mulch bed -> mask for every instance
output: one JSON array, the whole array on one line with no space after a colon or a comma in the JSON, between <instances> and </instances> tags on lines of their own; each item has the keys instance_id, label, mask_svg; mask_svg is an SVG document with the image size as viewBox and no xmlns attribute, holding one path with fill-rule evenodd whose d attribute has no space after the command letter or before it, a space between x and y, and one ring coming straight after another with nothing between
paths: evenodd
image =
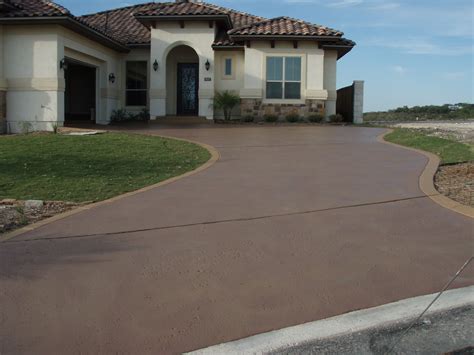
<instances>
[{"instance_id":1,"label":"mulch bed","mask_svg":"<svg viewBox=\"0 0 474 355\"><path fill-rule=\"evenodd\" d=\"M452 199L462 204L474 207L474 162L467 162L467 163L448 165L441 166L435 178L435 185L439 192Z\"/></svg>"},{"instance_id":2,"label":"mulch bed","mask_svg":"<svg viewBox=\"0 0 474 355\"><path fill-rule=\"evenodd\" d=\"M42 207L38 208L25 208L25 201L9 200L0 200L0 234L8 232L56 215L70 210L79 205L78 204L66 202L52 201L45 201Z\"/></svg>"}]
</instances>

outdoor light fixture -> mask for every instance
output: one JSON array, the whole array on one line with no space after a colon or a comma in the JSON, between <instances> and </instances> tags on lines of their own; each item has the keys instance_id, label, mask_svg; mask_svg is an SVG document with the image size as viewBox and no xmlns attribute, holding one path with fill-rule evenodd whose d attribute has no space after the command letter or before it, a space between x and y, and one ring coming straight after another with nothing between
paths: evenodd
<instances>
[{"instance_id":1,"label":"outdoor light fixture","mask_svg":"<svg viewBox=\"0 0 474 355\"><path fill-rule=\"evenodd\" d=\"M158 70L159 66L158 62L155 58L155 60L153 64L153 68L155 72Z\"/></svg>"},{"instance_id":2,"label":"outdoor light fixture","mask_svg":"<svg viewBox=\"0 0 474 355\"><path fill-rule=\"evenodd\" d=\"M66 59L64 58L62 59L61 59L59 63L60 65L60 69L65 70L67 70L67 66Z\"/></svg>"},{"instance_id":3,"label":"outdoor light fixture","mask_svg":"<svg viewBox=\"0 0 474 355\"><path fill-rule=\"evenodd\" d=\"M116 78L114 73L110 73L109 76L109 80L112 84L115 83Z\"/></svg>"},{"instance_id":4,"label":"outdoor light fixture","mask_svg":"<svg viewBox=\"0 0 474 355\"><path fill-rule=\"evenodd\" d=\"M210 63L208 59L206 63L205 62L205 67L208 72L210 69L211 64Z\"/></svg>"}]
</instances>

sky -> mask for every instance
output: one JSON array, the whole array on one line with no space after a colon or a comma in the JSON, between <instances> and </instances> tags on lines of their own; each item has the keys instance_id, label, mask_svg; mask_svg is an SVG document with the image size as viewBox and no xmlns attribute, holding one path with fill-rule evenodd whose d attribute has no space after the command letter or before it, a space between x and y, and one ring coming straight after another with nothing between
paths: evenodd
<instances>
[{"instance_id":1,"label":"sky","mask_svg":"<svg viewBox=\"0 0 474 355\"><path fill-rule=\"evenodd\" d=\"M323 25L343 31L346 37L356 42L357 46L338 62L338 87L343 87L351 84L353 80L365 80L365 112L391 109L405 105L409 106L465 102L474 103L474 85L473 79L474 63L473 52L474 46L474 0L241 0L237 1L225 0L210 0L212 3L269 18L281 16L288 16ZM148 0L56 0L74 14L79 15L144 2Z\"/></svg>"}]
</instances>

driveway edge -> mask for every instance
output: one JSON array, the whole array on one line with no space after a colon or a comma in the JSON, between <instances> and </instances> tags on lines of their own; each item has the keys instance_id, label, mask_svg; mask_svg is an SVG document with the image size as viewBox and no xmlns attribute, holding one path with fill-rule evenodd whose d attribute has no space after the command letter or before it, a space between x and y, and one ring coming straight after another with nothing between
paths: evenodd
<instances>
[{"instance_id":1,"label":"driveway edge","mask_svg":"<svg viewBox=\"0 0 474 355\"><path fill-rule=\"evenodd\" d=\"M389 327L402 322L409 322L414 320L438 294L432 294L403 300L377 307L356 311L326 319L260 334L239 340L213 346L188 353L198 355L237 354L262 354L280 351L300 345L321 341L333 340L348 335L372 329L379 329ZM474 286L444 292L442 296L431 308L430 314L448 311L474 304L472 297Z\"/></svg>"},{"instance_id":2,"label":"driveway edge","mask_svg":"<svg viewBox=\"0 0 474 355\"><path fill-rule=\"evenodd\" d=\"M421 154L428 158L428 162L419 179L419 186L423 193L427 195L432 201L445 208L468 217L474 218L474 208L461 204L441 194L436 188L434 184L434 177L438 170L440 163L440 158L436 155L432 153L414 148L401 145L386 141L384 136L386 136L394 131L393 129L389 129L388 131L383 133L376 138L378 142L416 152Z\"/></svg>"},{"instance_id":3,"label":"driveway edge","mask_svg":"<svg viewBox=\"0 0 474 355\"><path fill-rule=\"evenodd\" d=\"M190 140L166 136L156 135L152 136L169 139L195 144L207 150L211 154L211 158L207 162L193 170L186 173L137 190L113 197L109 199L83 206L78 207L71 210L21 228L0 236L0 243L3 243L23 234L37 229L44 226L85 211L132 196L141 193L173 183L184 178L186 178L201 172L211 167L220 159L220 155L217 149L210 145Z\"/></svg>"}]
</instances>

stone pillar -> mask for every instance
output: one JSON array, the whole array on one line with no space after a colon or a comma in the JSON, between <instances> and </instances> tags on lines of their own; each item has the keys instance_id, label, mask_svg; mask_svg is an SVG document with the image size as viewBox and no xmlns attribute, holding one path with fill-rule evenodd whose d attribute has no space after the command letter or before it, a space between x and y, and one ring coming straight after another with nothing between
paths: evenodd
<instances>
[{"instance_id":1,"label":"stone pillar","mask_svg":"<svg viewBox=\"0 0 474 355\"><path fill-rule=\"evenodd\" d=\"M353 114L354 120L353 118L353 123L358 124L362 124L363 122L363 111L364 89L364 81L354 81L353 87L354 91Z\"/></svg>"}]
</instances>

